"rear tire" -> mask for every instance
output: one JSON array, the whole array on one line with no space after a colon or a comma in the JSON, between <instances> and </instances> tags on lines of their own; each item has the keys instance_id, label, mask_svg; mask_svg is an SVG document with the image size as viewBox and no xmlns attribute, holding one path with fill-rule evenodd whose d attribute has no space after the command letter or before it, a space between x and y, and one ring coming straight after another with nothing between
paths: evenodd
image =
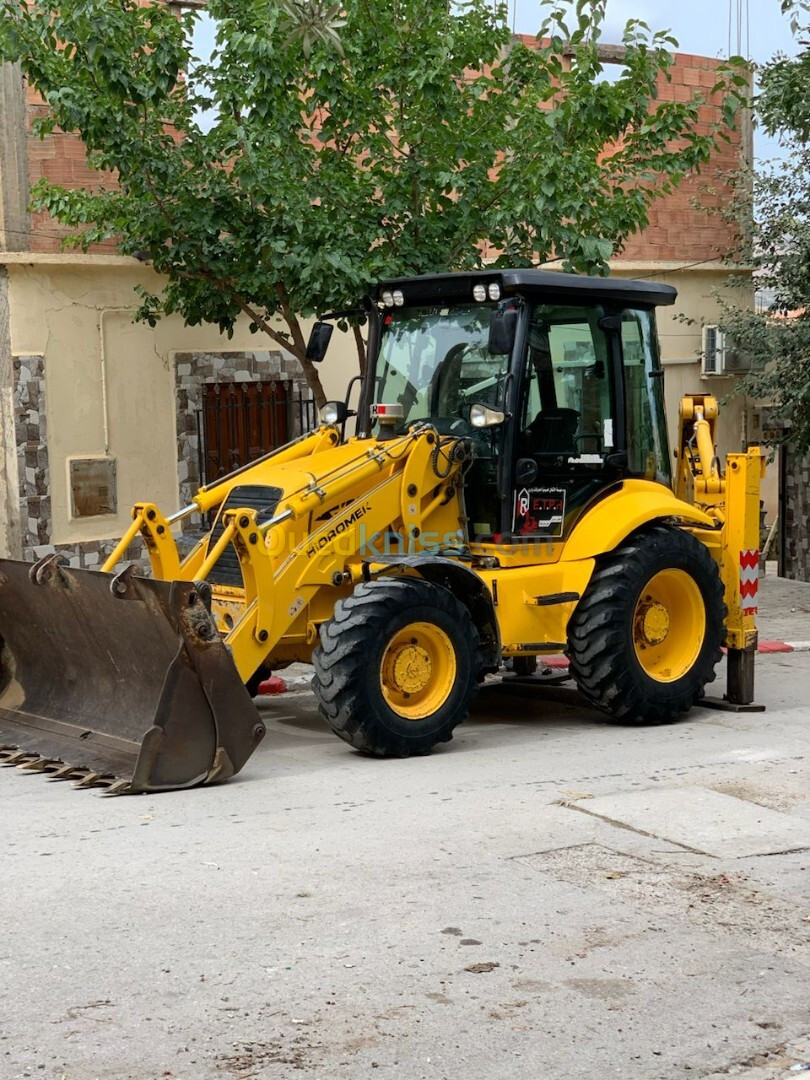
<instances>
[{"instance_id":1,"label":"rear tire","mask_svg":"<svg viewBox=\"0 0 810 1080\"><path fill-rule=\"evenodd\" d=\"M614 720L629 723L663 723L684 715L703 695L705 685L715 679L715 668L721 657L726 611L723 586L716 565L707 548L692 535L673 526L655 525L630 536L617 550L601 560L569 624L567 653L571 672L583 697Z\"/></svg>"},{"instance_id":2,"label":"rear tire","mask_svg":"<svg viewBox=\"0 0 810 1080\"><path fill-rule=\"evenodd\" d=\"M405 757L428 754L437 743L451 740L454 729L468 716L470 702L477 683L479 637L467 608L447 590L415 577L383 578L360 584L351 596L336 603L334 617L320 627L320 645L313 653L315 675L312 684L323 718L340 738L364 753L380 757Z\"/></svg>"}]
</instances>

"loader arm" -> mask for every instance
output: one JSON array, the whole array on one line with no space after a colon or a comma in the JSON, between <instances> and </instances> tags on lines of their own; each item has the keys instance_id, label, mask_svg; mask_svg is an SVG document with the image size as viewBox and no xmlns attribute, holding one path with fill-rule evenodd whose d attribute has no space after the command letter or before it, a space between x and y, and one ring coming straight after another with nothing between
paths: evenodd
<instances>
[{"instance_id":1,"label":"loader arm","mask_svg":"<svg viewBox=\"0 0 810 1080\"><path fill-rule=\"evenodd\" d=\"M111 573L124 557L129 546L138 535L142 537L147 549L154 578L158 580L200 580L199 570L204 555L205 541L197 545L182 562L170 527L196 512L203 514L216 509L221 505L237 478L265 464L279 465L316 456L327 448L336 446L340 441L340 434L335 426L322 426L236 470L212 484L201 487L194 496L191 503L173 514L165 516L154 503L135 503L132 509L132 523L102 566L101 572Z\"/></svg>"},{"instance_id":2,"label":"loader arm","mask_svg":"<svg viewBox=\"0 0 810 1080\"><path fill-rule=\"evenodd\" d=\"M22 563L0 562L0 760L119 792L157 791L216 782L237 773L266 732L244 685L295 623L305 617L312 600L363 578L363 550L383 531L398 527L408 550L413 550L425 521L441 506L455 508L455 524L460 523L452 483L468 454L464 439L441 436L425 423L391 440L351 440L341 447L337 429L328 426L197 494L192 509L204 510L222 506L237 478L255 482L257 469L265 469L264 478L296 477L268 521L260 521L254 507L220 509L221 535L200 545L181 564L170 528L179 515L164 516L153 503L135 506L132 525L118 547L118 557L139 533L145 540L156 581L137 577L130 566L116 576L61 567L58 556L50 556L32 568ZM215 620L208 577L225 549L232 545L237 554L243 582L238 617L226 632Z\"/></svg>"},{"instance_id":3,"label":"loader arm","mask_svg":"<svg viewBox=\"0 0 810 1080\"><path fill-rule=\"evenodd\" d=\"M447 496L447 490L468 454L463 439L441 439L432 427L424 425L391 442L359 443L357 456L330 476L315 476L308 486L282 499L272 520L257 525L255 509L229 510L225 512L225 532L237 550L245 589L244 613L224 639L240 675L246 682L321 591L364 579L362 556L373 550L374 537L399 524L413 553L423 522ZM296 537L295 523L309 523L315 510L336 503L340 510L319 525L305 528L302 540L293 543L280 564L274 559L274 534Z\"/></svg>"}]
</instances>

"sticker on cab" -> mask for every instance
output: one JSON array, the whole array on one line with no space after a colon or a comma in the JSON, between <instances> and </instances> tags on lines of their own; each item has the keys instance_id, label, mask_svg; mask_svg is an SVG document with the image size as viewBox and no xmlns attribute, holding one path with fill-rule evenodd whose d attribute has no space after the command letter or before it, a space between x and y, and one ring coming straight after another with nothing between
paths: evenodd
<instances>
[{"instance_id":1,"label":"sticker on cab","mask_svg":"<svg viewBox=\"0 0 810 1080\"><path fill-rule=\"evenodd\" d=\"M516 492L513 515L513 534L519 535L538 534L554 537L562 537L565 513L566 493L565 489L556 487L546 487L542 488L532 487Z\"/></svg>"}]
</instances>

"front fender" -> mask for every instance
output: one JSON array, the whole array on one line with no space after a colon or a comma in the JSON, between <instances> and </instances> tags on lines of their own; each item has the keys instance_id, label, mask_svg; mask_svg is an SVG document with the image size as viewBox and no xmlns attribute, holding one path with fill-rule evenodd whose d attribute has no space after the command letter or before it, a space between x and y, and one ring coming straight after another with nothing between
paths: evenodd
<instances>
[{"instance_id":1,"label":"front fender","mask_svg":"<svg viewBox=\"0 0 810 1080\"><path fill-rule=\"evenodd\" d=\"M594 558L614 549L633 532L649 522L666 518L711 528L715 527L716 521L697 508L679 499L667 488L661 484L642 480L625 480L617 491L598 502L580 518L565 546L560 561L572 561Z\"/></svg>"}]
</instances>

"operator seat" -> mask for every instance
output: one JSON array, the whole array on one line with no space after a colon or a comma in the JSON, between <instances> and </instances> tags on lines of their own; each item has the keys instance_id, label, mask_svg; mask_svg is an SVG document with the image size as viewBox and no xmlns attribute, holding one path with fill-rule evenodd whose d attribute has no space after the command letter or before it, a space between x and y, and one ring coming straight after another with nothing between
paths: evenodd
<instances>
[{"instance_id":1,"label":"operator seat","mask_svg":"<svg viewBox=\"0 0 810 1080\"><path fill-rule=\"evenodd\" d=\"M554 408L540 411L523 433L526 453L532 455L574 455L578 454L576 438L580 417L579 411L569 408Z\"/></svg>"},{"instance_id":2,"label":"operator seat","mask_svg":"<svg viewBox=\"0 0 810 1080\"><path fill-rule=\"evenodd\" d=\"M469 343L463 342L452 346L443 360L438 364L429 384L428 398L431 417L456 416L459 405L459 387L462 364Z\"/></svg>"}]
</instances>

